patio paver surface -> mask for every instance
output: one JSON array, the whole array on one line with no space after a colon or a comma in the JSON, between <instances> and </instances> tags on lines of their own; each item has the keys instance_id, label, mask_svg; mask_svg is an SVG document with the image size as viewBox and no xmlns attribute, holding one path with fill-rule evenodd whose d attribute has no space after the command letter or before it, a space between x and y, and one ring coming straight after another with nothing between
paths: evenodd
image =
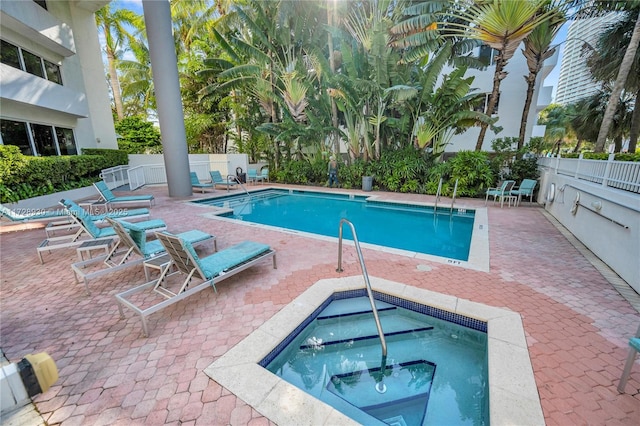
<instances>
[{"instance_id":1,"label":"patio paver surface","mask_svg":"<svg viewBox=\"0 0 640 426\"><path fill-rule=\"evenodd\" d=\"M122 320L113 295L145 280L141 266L90 281L91 295L86 295L83 285L75 283L70 264L78 260L74 249L44 253L45 265L39 263L35 247L46 237L42 228L0 234L0 345L9 361L17 361L28 353L48 352L56 362L60 378L48 391L33 398L36 407L48 425L270 425L271 421L205 375L203 370L316 281L327 278L361 274L354 247L344 246L343 273L336 273L338 243L202 217L211 210L168 197L166 186L145 187L133 193L153 193L157 200L150 217L163 219L172 233L196 229L217 235L219 250L246 239L267 243L277 250L278 269L269 260L217 284L218 293L206 290L149 317L149 338L144 338L139 318L127 310ZM541 207L524 202L518 208L489 204L490 273L368 249L362 249L369 275L515 311L522 317L546 425L640 425L640 362L636 361L624 395L615 390L628 352L627 343L640 324L640 314L571 242L564 236ZM372 192L386 199L433 202L433 196ZM460 199L455 206L484 207L484 200ZM212 197L212 193L196 194L188 199ZM213 252L209 243L200 254Z\"/></svg>"}]
</instances>

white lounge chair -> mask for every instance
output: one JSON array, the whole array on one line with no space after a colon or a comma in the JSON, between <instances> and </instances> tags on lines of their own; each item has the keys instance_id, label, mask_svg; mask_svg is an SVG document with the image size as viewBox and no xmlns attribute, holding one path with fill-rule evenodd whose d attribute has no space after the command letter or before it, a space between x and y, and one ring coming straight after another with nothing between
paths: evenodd
<instances>
[{"instance_id":1,"label":"white lounge chair","mask_svg":"<svg viewBox=\"0 0 640 426\"><path fill-rule=\"evenodd\" d=\"M216 170L210 171L210 175L212 179L213 186L221 186L227 188L227 190L231 189L235 189L237 186L237 182L235 176L234 176L233 180L224 180L220 172Z\"/></svg>"},{"instance_id":2,"label":"white lounge chair","mask_svg":"<svg viewBox=\"0 0 640 426\"><path fill-rule=\"evenodd\" d=\"M139 227L134 223L128 223L125 228L121 222L108 218L106 219L113 228L119 238L118 244L113 247L108 254L75 263L71 265L76 281L83 280L87 294L91 294L88 285L89 280L141 264L152 259L166 257L166 261L155 262L158 266L168 264L169 260L164 247L158 240L147 241L145 229ZM216 237L198 230L191 230L176 235L195 245L209 241L213 241L215 250L217 251ZM95 269L96 264L101 264L102 269ZM149 279L147 268L145 268L145 276Z\"/></svg>"},{"instance_id":3,"label":"white lounge chair","mask_svg":"<svg viewBox=\"0 0 640 426\"><path fill-rule=\"evenodd\" d=\"M86 211L72 201L63 199L59 202L67 211L68 215L77 225L78 230L74 234L47 238L37 247L37 253L41 263L45 263L42 256L43 251L49 251L67 248L81 248L82 245L88 245L87 249L105 248L108 251L117 240L115 230L111 227L107 227L99 228ZM157 231L166 229L166 225L162 220L156 219L136 223L136 226L143 228L148 232Z\"/></svg>"},{"instance_id":4,"label":"white lounge chair","mask_svg":"<svg viewBox=\"0 0 640 426\"><path fill-rule=\"evenodd\" d=\"M217 293L215 284L246 269L267 258L273 258L273 267L276 268L276 252L267 245L250 241L246 241L217 252L204 258L200 259L189 242L177 236L164 232L159 232L155 234L165 248L171 260L171 264L164 268L159 278L120 293L115 296L118 303L120 317L124 318L123 307L128 307L141 317L144 335L148 336L146 317L206 288L212 286ZM136 304L134 295L148 290L153 290L165 299L145 308ZM168 289L167 278L173 266L177 269L176 273L186 278L176 290ZM189 286L194 278L201 282L193 286Z\"/></svg>"},{"instance_id":5,"label":"white lounge chair","mask_svg":"<svg viewBox=\"0 0 640 426\"><path fill-rule=\"evenodd\" d=\"M149 207L153 204L155 200L153 195L142 195L122 196L118 196L114 195L112 191L108 187L104 181L100 181L93 184L96 189L99 193L101 198L100 201L110 208L113 204L132 203L149 203Z\"/></svg>"},{"instance_id":6,"label":"white lounge chair","mask_svg":"<svg viewBox=\"0 0 640 426\"><path fill-rule=\"evenodd\" d=\"M197 172L190 172L191 184L193 189L197 189L204 193L206 189L210 189L214 192L214 183L212 182L208 183L204 183L200 182L200 181L196 173Z\"/></svg>"}]
</instances>

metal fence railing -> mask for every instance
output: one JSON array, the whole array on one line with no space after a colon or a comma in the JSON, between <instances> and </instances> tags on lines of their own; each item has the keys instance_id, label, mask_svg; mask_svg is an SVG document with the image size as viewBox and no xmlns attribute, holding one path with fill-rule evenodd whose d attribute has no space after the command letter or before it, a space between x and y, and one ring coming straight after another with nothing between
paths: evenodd
<instances>
[{"instance_id":1,"label":"metal fence railing","mask_svg":"<svg viewBox=\"0 0 640 426\"><path fill-rule=\"evenodd\" d=\"M120 165L117 166L101 170L100 177L107 185L111 189L119 187L128 184L128 173L129 165Z\"/></svg>"},{"instance_id":2,"label":"metal fence railing","mask_svg":"<svg viewBox=\"0 0 640 426\"><path fill-rule=\"evenodd\" d=\"M640 162L620 161L614 161L614 154L610 154L608 160L593 160L581 158L542 157L538 159L538 165L553 170L555 173L575 177L573 178L600 184L607 187L614 188L635 193L640 193Z\"/></svg>"},{"instance_id":3,"label":"metal fence railing","mask_svg":"<svg viewBox=\"0 0 640 426\"><path fill-rule=\"evenodd\" d=\"M142 166L138 166L129 169L128 171L129 185L131 190L134 190L143 186L146 184L144 169Z\"/></svg>"},{"instance_id":4,"label":"metal fence railing","mask_svg":"<svg viewBox=\"0 0 640 426\"><path fill-rule=\"evenodd\" d=\"M128 182L132 191L147 184L167 184L166 169L164 163L158 164L144 164L129 168L127 168ZM195 172L201 181L211 180L209 170L222 170L226 172L228 165L226 161L215 162L207 161L200 161L196 162L190 162L189 166L191 171Z\"/></svg>"}]
</instances>

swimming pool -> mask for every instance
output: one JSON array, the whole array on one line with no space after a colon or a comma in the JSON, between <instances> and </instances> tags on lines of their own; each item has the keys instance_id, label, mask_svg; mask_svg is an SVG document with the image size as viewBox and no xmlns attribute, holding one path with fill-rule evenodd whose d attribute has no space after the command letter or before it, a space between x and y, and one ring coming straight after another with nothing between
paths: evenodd
<instances>
[{"instance_id":1,"label":"swimming pool","mask_svg":"<svg viewBox=\"0 0 640 426\"><path fill-rule=\"evenodd\" d=\"M367 196L291 190L269 189L243 194L194 201L194 203L220 208L222 216L244 221L333 237L338 237L338 224L342 218L348 219L356 227L360 242L462 261L468 261L474 227L475 211L458 208L439 208L434 212L433 206L381 201L377 201ZM350 230L344 236L351 239Z\"/></svg>"},{"instance_id":2,"label":"swimming pool","mask_svg":"<svg viewBox=\"0 0 640 426\"><path fill-rule=\"evenodd\" d=\"M259 364L283 342L321 306L323 302L336 293L353 290L361 291L363 287L363 276L323 279L315 283L206 368L204 373L276 424L316 425L321 424L338 424L345 426L362 424L272 373ZM446 315L459 315L486 323L489 406L489 422L494 425L511 424L517 425L544 424L544 417L529 355L522 319L518 313L371 276L372 290L405 302L416 303L439 310Z\"/></svg>"},{"instance_id":3,"label":"swimming pool","mask_svg":"<svg viewBox=\"0 0 640 426\"><path fill-rule=\"evenodd\" d=\"M449 424L487 425L489 421L486 323L403 300L380 293L375 294L377 307L388 346L388 358L382 376L380 344L369 302L363 290L334 293L299 327L281 344L261 361L261 365L285 380L363 424L387 423L411 426ZM384 393L376 389L377 382L384 382Z\"/></svg>"}]
</instances>

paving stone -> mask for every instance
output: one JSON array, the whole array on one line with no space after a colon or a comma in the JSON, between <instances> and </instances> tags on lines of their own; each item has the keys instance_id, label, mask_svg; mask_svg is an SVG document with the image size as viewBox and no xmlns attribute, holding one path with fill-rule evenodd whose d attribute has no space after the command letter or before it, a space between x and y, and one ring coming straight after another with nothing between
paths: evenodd
<instances>
[{"instance_id":1,"label":"paving stone","mask_svg":"<svg viewBox=\"0 0 640 426\"><path fill-rule=\"evenodd\" d=\"M34 405L50 424L174 424L193 425L246 424L257 426L274 424L202 373L204 369L319 279L361 274L354 248L344 248L342 273L336 273L336 243L202 217L203 208L169 198L165 186L144 187L144 193L154 193L157 203L151 210L152 218L162 218L175 233L197 228L217 236L220 249L247 239L268 243L278 251L278 269L265 263L219 283L217 293L209 289L149 317L149 337L143 337L139 318L127 311L121 320L113 295L145 280L142 268L133 268L91 282L92 294L87 297L81 285L76 285L69 263L76 261L75 251L58 250L45 257L45 265L40 265L34 248L43 240L42 228L0 234L2 297L0 332L4 352L12 362L27 353L49 352L59 368L60 378L47 392L34 398ZM627 386L627 394L619 395L616 388L628 351L627 343L640 323L638 311L621 292L617 275L611 273L538 206L499 209L499 204L488 208L491 271L480 272L440 263L363 249L369 275L516 311L523 317L526 339L547 425L588 424L637 425L640 418L640 365L635 364ZM433 202L433 197L414 194L375 193L386 200ZM484 200L460 199L455 203L473 208L484 206ZM212 247L203 247L198 253L209 254Z\"/></svg>"}]
</instances>

